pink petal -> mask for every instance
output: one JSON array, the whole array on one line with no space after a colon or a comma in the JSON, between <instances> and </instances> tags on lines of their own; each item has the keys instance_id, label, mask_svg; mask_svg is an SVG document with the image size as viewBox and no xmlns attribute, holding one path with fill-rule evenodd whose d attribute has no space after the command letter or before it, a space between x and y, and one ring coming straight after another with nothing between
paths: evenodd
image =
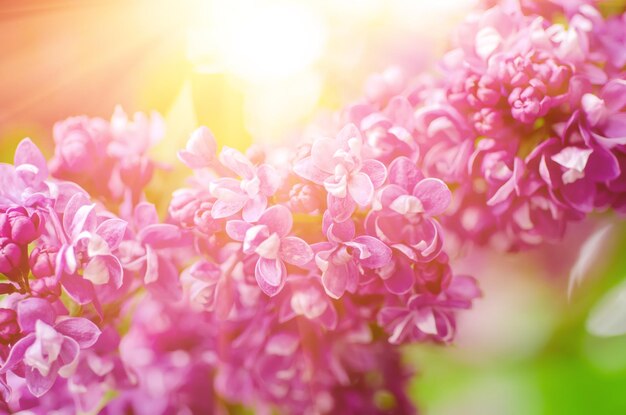
<instances>
[{"instance_id":1,"label":"pink petal","mask_svg":"<svg viewBox=\"0 0 626 415\"><path fill-rule=\"evenodd\" d=\"M398 295L405 294L411 290L414 284L414 272L407 261L401 261L388 278L384 280L385 287L392 293Z\"/></svg>"},{"instance_id":2,"label":"pink petal","mask_svg":"<svg viewBox=\"0 0 626 415\"><path fill-rule=\"evenodd\" d=\"M144 277L144 282L147 284L153 283L159 279L159 258L155 251L148 245L146 248L146 271Z\"/></svg>"},{"instance_id":3,"label":"pink petal","mask_svg":"<svg viewBox=\"0 0 626 415\"><path fill-rule=\"evenodd\" d=\"M318 168L313 162L312 157L306 157L294 164L293 171L299 176L305 179L321 185L324 181L330 174Z\"/></svg>"},{"instance_id":4,"label":"pink petal","mask_svg":"<svg viewBox=\"0 0 626 415\"><path fill-rule=\"evenodd\" d=\"M49 325L53 325L56 314L53 308L49 302L41 298L31 297L33 298L28 298L21 301L17 304L17 313L19 326L23 332L33 332L35 329L35 325L38 320L40 320Z\"/></svg>"},{"instance_id":5,"label":"pink petal","mask_svg":"<svg viewBox=\"0 0 626 415\"><path fill-rule=\"evenodd\" d=\"M91 204L88 198L82 193L75 193L69 201L64 212L63 219L63 225L66 232L72 239L78 236L83 231L93 231L96 226L97 219L94 212L95 204Z\"/></svg>"},{"instance_id":6,"label":"pink petal","mask_svg":"<svg viewBox=\"0 0 626 415\"><path fill-rule=\"evenodd\" d=\"M623 109L626 105L626 80L618 78L610 80L603 88L602 91L602 96L608 108L613 112L617 112Z\"/></svg>"},{"instance_id":7,"label":"pink petal","mask_svg":"<svg viewBox=\"0 0 626 415\"><path fill-rule=\"evenodd\" d=\"M112 255L99 255L91 260L85 268L83 272L83 278L88 280L97 285L104 284L108 282L111 282L115 288L120 288L123 282L123 268L118 258Z\"/></svg>"},{"instance_id":8,"label":"pink petal","mask_svg":"<svg viewBox=\"0 0 626 415\"><path fill-rule=\"evenodd\" d=\"M435 215L443 213L450 204L452 195L446 184L441 180L433 178L428 178L420 181L413 190L413 195L417 197L421 202L426 213L430 215Z\"/></svg>"},{"instance_id":9,"label":"pink petal","mask_svg":"<svg viewBox=\"0 0 626 415\"><path fill-rule=\"evenodd\" d=\"M270 235L270 233L266 225L262 225L258 225L252 226L246 232L243 242L243 252L246 254L250 254L255 253L258 247L266 241ZM274 235L274 239L276 239L276 235Z\"/></svg>"},{"instance_id":10,"label":"pink petal","mask_svg":"<svg viewBox=\"0 0 626 415\"><path fill-rule=\"evenodd\" d=\"M372 159L363 161L360 171L366 174L370 179L375 189L383 185L386 179L387 175L387 171L385 165L379 161Z\"/></svg>"},{"instance_id":11,"label":"pink petal","mask_svg":"<svg viewBox=\"0 0 626 415\"><path fill-rule=\"evenodd\" d=\"M619 178L621 171L618 159L613 152L608 151L601 147L594 149L587 162L584 175L591 180L599 182L614 180Z\"/></svg>"},{"instance_id":12,"label":"pink petal","mask_svg":"<svg viewBox=\"0 0 626 415\"><path fill-rule=\"evenodd\" d=\"M330 241L339 242L349 241L353 239L355 235L355 225L353 220L349 219L342 222L337 222L333 221L332 217L329 211L325 211L323 217L323 231L327 236Z\"/></svg>"},{"instance_id":13,"label":"pink petal","mask_svg":"<svg viewBox=\"0 0 626 415\"><path fill-rule=\"evenodd\" d=\"M323 172L330 174L334 173L336 162L333 157L339 146L336 140L329 138L321 138L316 140L315 140L311 148L311 162L314 167Z\"/></svg>"},{"instance_id":14,"label":"pink petal","mask_svg":"<svg viewBox=\"0 0 626 415\"><path fill-rule=\"evenodd\" d=\"M594 206L593 205L596 192L596 187L593 182L586 180L580 180L562 187L561 193L565 200L574 208L582 212L588 213L592 211Z\"/></svg>"},{"instance_id":15,"label":"pink petal","mask_svg":"<svg viewBox=\"0 0 626 415\"><path fill-rule=\"evenodd\" d=\"M368 268L379 268L388 265L392 257L392 253L391 249L377 238L367 235L356 237L353 241L361 252L359 260L360 264Z\"/></svg>"},{"instance_id":16,"label":"pink petal","mask_svg":"<svg viewBox=\"0 0 626 415\"><path fill-rule=\"evenodd\" d=\"M354 270L350 267L346 265L336 265L331 262L329 262L326 270L322 274L322 283L326 292L331 298L338 299L342 297L348 288L349 280L354 278Z\"/></svg>"},{"instance_id":17,"label":"pink petal","mask_svg":"<svg viewBox=\"0 0 626 415\"><path fill-rule=\"evenodd\" d=\"M147 288L162 301L174 302L179 301L182 297L182 288L180 282L178 269L172 262L157 256L153 262L158 270L158 275L156 280L146 286Z\"/></svg>"},{"instance_id":18,"label":"pink petal","mask_svg":"<svg viewBox=\"0 0 626 415\"><path fill-rule=\"evenodd\" d=\"M83 271L83 278L84 278L92 282L93 284L98 285L106 284L110 278L107 265L103 255L97 256L91 259L85 267Z\"/></svg>"},{"instance_id":19,"label":"pink petal","mask_svg":"<svg viewBox=\"0 0 626 415\"><path fill-rule=\"evenodd\" d=\"M414 126L414 121L413 120L415 111L409 100L403 96L399 95L391 98L384 111L387 116L393 120L395 124L400 125L411 131Z\"/></svg>"},{"instance_id":20,"label":"pink petal","mask_svg":"<svg viewBox=\"0 0 626 415\"><path fill-rule=\"evenodd\" d=\"M474 300L482 295L477 282L473 277L460 275L455 277L450 284L446 290L446 294L452 298L457 299ZM470 303L468 303L469 308Z\"/></svg>"},{"instance_id":21,"label":"pink petal","mask_svg":"<svg viewBox=\"0 0 626 415\"><path fill-rule=\"evenodd\" d=\"M333 330L336 328L338 321L338 315L336 310L334 306L329 301L325 311L318 319L325 328L329 330Z\"/></svg>"},{"instance_id":22,"label":"pink petal","mask_svg":"<svg viewBox=\"0 0 626 415\"><path fill-rule=\"evenodd\" d=\"M284 237L292 230L293 220L291 212L288 208L283 205L274 205L267 209L259 218L258 223L266 226L271 233L277 233L280 237Z\"/></svg>"},{"instance_id":23,"label":"pink petal","mask_svg":"<svg viewBox=\"0 0 626 415\"><path fill-rule=\"evenodd\" d=\"M570 146L564 148L558 153L552 156L551 159L567 169L572 169L582 173L585 169L589 157L593 151L592 149Z\"/></svg>"},{"instance_id":24,"label":"pink petal","mask_svg":"<svg viewBox=\"0 0 626 415\"><path fill-rule=\"evenodd\" d=\"M520 159L516 158L514 162L514 166L513 173L510 179L505 182L487 202L487 205L492 206L502 202L508 199L511 194L518 188L518 183L524 173L524 168L523 164Z\"/></svg>"},{"instance_id":25,"label":"pink petal","mask_svg":"<svg viewBox=\"0 0 626 415\"><path fill-rule=\"evenodd\" d=\"M288 237L290 236L282 238L280 245L280 257L288 263L298 266L304 266L312 260L314 255L310 246L303 240L297 237Z\"/></svg>"},{"instance_id":26,"label":"pink petal","mask_svg":"<svg viewBox=\"0 0 626 415\"><path fill-rule=\"evenodd\" d=\"M135 208L133 214L133 220L134 224L137 229L142 229L147 226L154 224L159 223L159 219L158 214L156 208L153 204L145 202L140 202Z\"/></svg>"},{"instance_id":27,"label":"pink petal","mask_svg":"<svg viewBox=\"0 0 626 415\"><path fill-rule=\"evenodd\" d=\"M96 234L97 234L104 239L110 249L113 250L117 248L122 240L124 236L127 226L127 222L123 220L115 218L105 220L99 225L96 230Z\"/></svg>"},{"instance_id":28,"label":"pink petal","mask_svg":"<svg viewBox=\"0 0 626 415\"><path fill-rule=\"evenodd\" d=\"M356 138L359 142L362 142L362 138L361 133L357 126L353 123L349 123L340 130L337 135L337 141L341 147L345 148L349 148L349 141ZM330 158L332 153L326 156ZM360 157L360 154L356 155Z\"/></svg>"},{"instance_id":29,"label":"pink petal","mask_svg":"<svg viewBox=\"0 0 626 415\"><path fill-rule=\"evenodd\" d=\"M239 220L231 220L226 223L225 228L226 232L230 238L236 241L243 241L245 238L246 232L253 226L245 221Z\"/></svg>"},{"instance_id":30,"label":"pink petal","mask_svg":"<svg viewBox=\"0 0 626 415\"><path fill-rule=\"evenodd\" d=\"M286 277L286 269L284 263L279 259L271 260L273 259L259 258L255 268L255 275L257 283L263 292L269 296L274 296L283 288Z\"/></svg>"},{"instance_id":31,"label":"pink petal","mask_svg":"<svg viewBox=\"0 0 626 415\"><path fill-rule=\"evenodd\" d=\"M356 208L355 201L351 197L341 198L337 198L329 194L328 193L327 198L328 209L331 215L336 222L343 222L347 220L352 214Z\"/></svg>"},{"instance_id":32,"label":"pink petal","mask_svg":"<svg viewBox=\"0 0 626 415\"><path fill-rule=\"evenodd\" d=\"M374 187L371 180L366 174L362 173L358 173L351 177L348 183L348 190L350 195L358 205L365 206L371 203L373 197L374 191Z\"/></svg>"},{"instance_id":33,"label":"pink petal","mask_svg":"<svg viewBox=\"0 0 626 415\"><path fill-rule=\"evenodd\" d=\"M64 266L60 271L66 271L72 274L76 272L78 264L75 252L73 246L69 245L65 245L59 252L57 258L57 263L61 262Z\"/></svg>"},{"instance_id":34,"label":"pink petal","mask_svg":"<svg viewBox=\"0 0 626 415\"><path fill-rule=\"evenodd\" d=\"M55 330L75 340L82 349L88 348L95 344L101 333L100 329L92 322L90 320L83 318L70 317L61 321L54 326Z\"/></svg>"},{"instance_id":35,"label":"pink petal","mask_svg":"<svg viewBox=\"0 0 626 415\"><path fill-rule=\"evenodd\" d=\"M10 349L9 354L4 363L0 369L0 375L4 374L23 361L24 356L27 349L36 341L36 337L34 333L30 333L21 339L16 342Z\"/></svg>"},{"instance_id":36,"label":"pink petal","mask_svg":"<svg viewBox=\"0 0 626 415\"><path fill-rule=\"evenodd\" d=\"M260 180L260 191L266 196L272 196L276 192L279 187L281 183L281 178L280 176L274 167L268 164L263 164L257 168L257 176Z\"/></svg>"},{"instance_id":37,"label":"pink petal","mask_svg":"<svg viewBox=\"0 0 626 415\"><path fill-rule=\"evenodd\" d=\"M400 197L406 195L406 190L398 185L393 184L391 185L387 185L383 187L379 193L379 198L380 204L382 208L389 208L394 201Z\"/></svg>"},{"instance_id":38,"label":"pink petal","mask_svg":"<svg viewBox=\"0 0 626 415\"><path fill-rule=\"evenodd\" d=\"M17 146L14 157L14 164L17 168L23 165L28 165L33 167L35 169L30 169L34 172L33 180L36 182L42 182L48 178L48 170L47 163L45 158L37 146L32 142L30 138L25 138Z\"/></svg>"},{"instance_id":39,"label":"pink petal","mask_svg":"<svg viewBox=\"0 0 626 415\"><path fill-rule=\"evenodd\" d=\"M62 345L58 360L60 366L58 370L59 375L65 378L67 378L74 374L78 363L79 352L80 348L79 343L74 339L70 337L65 337Z\"/></svg>"},{"instance_id":40,"label":"pink petal","mask_svg":"<svg viewBox=\"0 0 626 415\"><path fill-rule=\"evenodd\" d=\"M35 397L39 398L51 389L54 384L58 370L58 363L51 368L50 373L46 376L42 376L40 372L36 369L29 367L25 367L25 373L26 383L29 390Z\"/></svg>"},{"instance_id":41,"label":"pink petal","mask_svg":"<svg viewBox=\"0 0 626 415\"><path fill-rule=\"evenodd\" d=\"M390 183L397 185L406 190L412 189L418 181L422 179L422 175L417 168L415 162L405 157L398 157L390 164L388 176Z\"/></svg>"},{"instance_id":42,"label":"pink petal","mask_svg":"<svg viewBox=\"0 0 626 415\"><path fill-rule=\"evenodd\" d=\"M259 193L256 197L247 200L244 205L242 212L242 217L245 221L252 222L256 222L264 212L267 206L267 197Z\"/></svg>"},{"instance_id":43,"label":"pink petal","mask_svg":"<svg viewBox=\"0 0 626 415\"><path fill-rule=\"evenodd\" d=\"M247 179L253 178L255 174L254 167L250 161L240 152L230 147L224 146L219 156L219 159L221 163L242 178Z\"/></svg>"},{"instance_id":44,"label":"pink petal","mask_svg":"<svg viewBox=\"0 0 626 415\"><path fill-rule=\"evenodd\" d=\"M140 231L137 236L141 243L149 245L156 249L175 247L181 238L181 230L176 225L160 223L162 224L155 224L147 226Z\"/></svg>"},{"instance_id":45,"label":"pink petal","mask_svg":"<svg viewBox=\"0 0 626 415\"><path fill-rule=\"evenodd\" d=\"M236 198L226 201L219 199L213 204L211 212L211 216L215 219L230 217L238 212L243 208L246 203L248 199L244 195L240 195L240 197Z\"/></svg>"},{"instance_id":46,"label":"pink petal","mask_svg":"<svg viewBox=\"0 0 626 415\"><path fill-rule=\"evenodd\" d=\"M178 158L185 164L192 169L196 169L208 167L212 164L215 158L217 145L214 137L211 132L207 127L201 126L193 132L186 145L185 150L178 151Z\"/></svg>"},{"instance_id":47,"label":"pink petal","mask_svg":"<svg viewBox=\"0 0 626 415\"><path fill-rule=\"evenodd\" d=\"M77 303L81 305L89 304L94 300L95 296L94 286L90 281L79 276L66 274L62 276L61 282L68 295Z\"/></svg>"}]
</instances>

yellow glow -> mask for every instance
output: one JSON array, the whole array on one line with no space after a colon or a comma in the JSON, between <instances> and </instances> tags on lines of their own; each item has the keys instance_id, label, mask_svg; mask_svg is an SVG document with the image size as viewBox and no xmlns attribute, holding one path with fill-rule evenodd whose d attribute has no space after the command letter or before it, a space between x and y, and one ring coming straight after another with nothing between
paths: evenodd
<instances>
[{"instance_id":1,"label":"yellow glow","mask_svg":"<svg viewBox=\"0 0 626 415\"><path fill-rule=\"evenodd\" d=\"M293 74L310 66L323 52L326 39L326 29L323 21L315 9L299 3L280 1L233 0L212 3L199 8L199 13L208 13L204 20L205 26L193 26L190 31L188 55L206 69L208 60L218 61L220 68L250 81L263 81L269 79L276 79Z\"/></svg>"},{"instance_id":2,"label":"yellow glow","mask_svg":"<svg viewBox=\"0 0 626 415\"><path fill-rule=\"evenodd\" d=\"M359 96L367 75L396 63L392 50L387 50L385 45L395 45L413 39L425 42L416 47L416 53L422 53L426 50L434 55L447 44L449 30L476 0L197 0L187 0L191 11L188 29L187 56L197 74L224 74L240 88L244 104L242 110L246 130L253 136L256 142L269 143L279 142L306 123L321 103L332 108L347 97ZM228 106L228 101L212 92L214 101ZM211 118L211 128L216 129L215 123L226 122Z\"/></svg>"}]
</instances>

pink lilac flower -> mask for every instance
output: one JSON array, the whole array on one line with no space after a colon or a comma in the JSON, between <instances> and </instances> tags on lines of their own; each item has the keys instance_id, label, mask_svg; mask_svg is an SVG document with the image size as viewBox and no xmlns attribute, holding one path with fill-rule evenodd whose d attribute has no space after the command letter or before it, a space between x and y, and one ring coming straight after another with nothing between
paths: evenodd
<instances>
[{"instance_id":1,"label":"pink lilac flower","mask_svg":"<svg viewBox=\"0 0 626 415\"><path fill-rule=\"evenodd\" d=\"M14 159L14 165L0 163L0 208L5 209L12 206L18 206L31 207L37 205L46 203L50 198L50 189L49 184L46 180L48 177L48 169L44 156L31 140L27 138L20 142L15 152Z\"/></svg>"},{"instance_id":2,"label":"pink lilac flower","mask_svg":"<svg viewBox=\"0 0 626 415\"><path fill-rule=\"evenodd\" d=\"M42 396L52 387L58 375L68 377L73 373L81 349L89 348L95 343L99 335L100 331L95 324L84 318L72 318L56 319L54 309L47 301L35 298L20 301L17 308L18 320L21 331L26 335L13 345L9 354L0 370L1 375L10 370L24 374L30 392L37 397Z\"/></svg>"},{"instance_id":3,"label":"pink lilac flower","mask_svg":"<svg viewBox=\"0 0 626 415\"><path fill-rule=\"evenodd\" d=\"M148 117L142 113L136 113L131 121L121 107L117 107L110 121L99 118L90 118L85 116L71 117L54 125L55 153L49 164L54 177L75 182L95 197L100 197L109 202L126 201L126 204L135 204L140 201L143 189L150 180L156 167L162 167L147 156L148 150L157 143L164 135L163 119L155 112ZM120 206L124 209L128 210L128 206Z\"/></svg>"},{"instance_id":4,"label":"pink lilac flower","mask_svg":"<svg viewBox=\"0 0 626 415\"><path fill-rule=\"evenodd\" d=\"M324 138L314 141L311 150L310 156L303 158L294 167L294 171L302 177L315 183L323 186L327 193L327 203L329 212L337 222L343 222L351 216L357 205L363 207L368 205L373 201L374 190L381 186L385 180L386 174L385 166L380 162L374 159L364 159L362 154L363 148L363 141L360 131L350 123L339 132L336 139Z\"/></svg>"},{"instance_id":5,"label":"pink lilac flower","mask_svg":"<svg viewBox=\"0 0 626 415\"><path fill-rule=\"evenodd\" d=\"M221 151L218 158L221 166L231 173L236 175L239 179L232 177L222 177L212 180L209 185L210 194L216 199L211 208L211 216L215 219L227 218L241 211L243 219L249 222L257 221L268 205L268 198L274 194L280 185L280 176L272 165L264 163L256 166L244 155L235 149L224 146ZM196 132L190 141L189 150L180 153L180 157L185 161L194 157L205 160L212 159L215 146L211 135Z\"/></svg>"},{"instance_id":6,"label":"pink lilac flower","mask_svg":"<svg viewBox=\"0 0 626 415\"><path fill-rule=\"evenodd\" d=\"M399 137L406 141L414 130L411 125L396 129L394 122L412 123L408 100L392 100L387 115L373 116L364 125L369 125L367 142L353 123L338 129L337 139L315 137L311 145L295 149L292 165L280 168L267 164L271 158L255 157L256 163L228 147L216 158L213 135L203 129L195 131L179 158L197 173L191 187L175 192L169 208L170 217L194 242L190 246L196 259L181 275L184 296L193 312L203 311L214 326L215 357L211 359L216 394L231 402L249 402L257 411L277 407L289 413L376 412L376 403L362 396L355 404L332 397L333 391L349 391L349 385L377 368L376 364L366 365L350 359L349 352L361 347L365 355L377 345L413 341L452 341L454 329L437 335L407 336L393 340L393 323L374 336L369 326L375 318L385 321L382 311L393 305L410 311L412 295L443 302L436 310L453 327L456 310L468 307L477 292L470 278L465 286L452 273L442 245L442 230L434 217L443 214L450 202L450 191L440 179L425 178L416 165L416 142L397 147L396 151L408 150L409 156L392 158L396 150L377 152L380 141L375 137L388 137L390 150ZM255 170L263 166L277 174L280 187L258 217L247 216L238 197ZM223 195L225 178L237 169L242 180L228 177L230 193ZM397 216L401 226L379 227L389 216ZM214 213L217 205L231 209L226 216ZM210 227L200 227L211 205ZM456 293L466 301L445 301ZM396 388L397 402L407 402ZM376 155L387 161L388 166L372 157ZM356 394L370 390L365 384ZM364 108L363 115L376 110Z\"/></svg>"},{"instance_id":7,"label":"pink lilac flower","mask_svg":"<svg viewBox=\"0 0 626 415\"><path fill-rule=\"evenodd\" d=\"M126 228L126 222L117 218L101 219L95 210L95 204L91 203L83 193L76 193L71 197L64 210L62 224L57 218L55 230L60 243L60 247L57 256L55 271L55 276L63 281L65 287L72 296L78 301L87 301L81 285L76 285L77 273L80 269L82 279L88 281L88 285L101 285L110 283L119 289L122 283L122 266L119 260L112 252L121 244ZM55 213L51 212L51 217L55 218Z\"/></svg>"},{"instance_id":8,"label":"pink lilac flower","mask_svg":"<svg viewBox=\"0 0 626 415\"><path fill-rule=\"evenodd\" d=\"M416 115L410 122L395 120L400 124L414 128L412 136L419 146L419 166L426 175L442 179L454 187L454 205L440 218L443 224L465 241L494 245L501 249L516 250L559 239L569 222L582 219L596 208L623 210L624 200L620 193L623 152L623 66L615 49L623 37L623 28L616 23L624 16L603 17L593 2L529 1L486 2L485 8L475 11L459 28L453 47L441 61L442 78L418 83L397 93L410 101ZM413 151L403 155L414 160L418 152Z\"/></svg>"},{"instance_id":9,"label":"pink lilac flower","mask_svg":"<svg viewBox=\"0 0 626 415\"><path fill-rule=\"evenodd\" d=\"M313 259L313 250L303 239L293 236L288 236L292 228L293 220L291 213L287 208L281 205L275 205L264 211L254 225L247 222L238 220L231 220L226 225L226 231L233 240L242 242L242 249L244 254L257 254L259 258L255 267L255 275L257 282L263 291L270 296L276 294L283 288L287 275L285 262L298 266L304 266Z\"/></svg>"},{"instance_id":10,"label":"pink lilac flower","mask_svg":"<svg viewBox=\"0 0 626 415\"><path fill-rule=\"evenodd\" d=\"M320 269L322 283L328 295L332 298L338 299L343 296L346 291L356 292L359 284L359 274L363 273L362 269L375 269L384 267L391 261L392 253L390 248L378 239L369 235L356 236L354 223L350 220L340 223L333 222L329 215L324 216L324 229L329 242L321 242L314 245L316 266Z\"/></svg>"}]
</instances>

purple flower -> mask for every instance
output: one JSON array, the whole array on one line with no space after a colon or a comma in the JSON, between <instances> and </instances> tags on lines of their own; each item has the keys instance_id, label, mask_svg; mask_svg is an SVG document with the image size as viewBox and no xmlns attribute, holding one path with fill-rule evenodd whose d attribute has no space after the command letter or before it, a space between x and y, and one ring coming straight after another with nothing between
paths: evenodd
<instances>
[{"instance_id":1,"label":"purple flower","mask_svg":"<svg viewBox=\"0 0 626 415\"><path fill-rule=\"evenodd\" d=\"M508 99L511 106L511 113L514 118L523 123L532 123L537 119L543 116L548 112L549 106L549 99L546 95L546 86L540 81L532 79L529 86L524 88L518 87L513 89Z\"/></svg>"},{"instance_id":2,"label":"purple flower","mask_svg":"<svg viewBox=\"0 0 626 415\"><path fill-rule=\"evenodd\" d=\"M240 180L227 177L216 179L210 183L210 192L217 199L212 208L211 215L216 219L229 217L241 211L243 219L249 222L256 221L267 207L268 198L276 192L280 184L280 177L274 168L268 164L254 165L242 154L236 150L225 146L219 156L220 163L238 176Z\"/></svg>"},{"instance_id":3,"label":"purple flower","mask_svg":"<svg viewBox=\"0 0 626 415\"><path fill-rule=\"evenodd\" d=\"M51 162L52 170L58 172L66 172L72 174L83 173L91 173L101 167L103 160L102 156L110 139L110 131L109 126L105 120L98 118L89 118L85 116L80 116L67 119L54 125L53 136L55 143L55 154Z\"/></svg>"},{"instance_id":4,"label":"purple flower","mask_svg":"<svg viewBox=\"0 0 626 415\"><path fill-rule=\"evenodd\" d=\"M313 278L292 278L286 289L287 294L282 303L279 314L279 321L283 323L297 317L303 317L309 320L317 322L329 330L334 330L338 322L338 312L330 299L317 279Z\"/></svg>"},{"instance_id":5,"label":"purple flower","mask_svg":"<svg viewBox=\"0 0 626 415\"><path fill-rule=\"evenodd\" d=\"M378 317L379 323L390 332L389 341L393 344L400 344L408 340L419 341L430 339L440 342L448 342L452 340L456 329L453 310L458 309L469 308L472 300L480 295L474 280L468 277L455 277L446 291L439 295L421 293L412 295L404 306L387 306L382 309Z\"/></svg>"},{"instance_id":6,"label":"purple flower","mask_svg":"<svg viewBox=\"0 0 626 415\"><path fill-rule=\"evenodd\" d=\"M9 355L0 370L0 374L17 370L18 365L22 365L27 384L31 393L38 397L46 393L53 385L58 375L65 377L70 376L75 368L80 350L91 346L96 342L100 332L96 325L84 318L71 318L59 319L55 324L55 312L47 301L35 298L22 300L18 305L18 320L21 330L28 334L17 342L12 348Z\"/></svg>"},{"instance_id":7,"label":"purple flower","mask_svg":"<svg viewBox=\"0 0 626 415\"><path fill-rule=\"evenodd\" d=\"M50 191L49 186L46 181L48 174L48 169L44 156L30 139L26 138L19 143L14 156L14 166L0 163L0 209L4 209L16 206L21 206L28 207L43 203L50 199Z\"/></svg>"},{"instance_id":8,"label":"purple flower","mask_svg":"<svg viewBox=\"0 0 626 415\"><path fill-rule=\"evenodd\" d=\"M288 235L292 229L293 219L290 210L281 205L275 205L263 212L256 223L252 224L238 220L231 220L226 225L226 231L232 239L243 242L242 249L244 254L249 255L254 254L258 255L255 270L255 276L260 288L269 296L275 296L283 287L287 277L285 262L301 267L313 260L313 252L310 246L300 238Z\"/></svg>"},{"instance_id":9,"label":"purple flower","mask_svg":"<svg viewBox=\"0 0 626 415\"><path fill-rule=\"evenodd\" d=\"M406 158L397 158L389 167L389 180L390 184L382 188L380 192L379 209L369 213L366 222L366 227L372 235L376 236L393 248L404 254L412 261L428 261L434 259L441 251L443 242L441 236L442 231L440 225L432 217L443 213L449 206L451 199L451 193L447 186L440 180L431 178L422 178L414 163Z\"/></svg>"},{"instance_id":10,"label":"purple flower","mask_svg":"<svg viewBox=\"0 0 626 415\"><path fill-rule=\"evenodd\" d=\"M57 277L64 275L73 276L78 270L82 268L82 277L94 284L99 285L111 282L115 286L119 288L122 283L122 267L117 257L111 253L121 244L126 228L126 222L116 218L105 219L99 223L99 219L95 210L95 204L91 204L86 196L82 193L76 193L71 198L64 209L62 225L58 223L56 231L62 243L58 252L55 272ZM79 292L74 294L80 296Z\"/></svg>"},{"instance_id":11,"label":"purple flower","mask_svg":"<svg viewBox=\"0 0 626 415\"><path fill-rule=\"evenodd\" d=\"M211 214L213 206L216 200L206 189L194 189L184 188L174 191L168 210L169 213L173 220L183 228L188 229L196 229L206 234L212 234L223 227L222 220L214 219Z\"/></svg>"},{"instance_id":12,"label":"purple flower","mask_svg":"<svg viewBox=\"0 0 626 415\"><path fill-rule=\"evenodd\" d=\"M338 134L336 139L324 138L314 141L311 150L310 156L306 157L295 164L294 171L300 176L315 183L323 185L328 194L327 201L329 210L334 219L339 222L345 221L354 211L357 205L364 207L372 202L375 189L379 188L384 183L386 176L386 168L382 163L374 159L363 159L362 151L363 147L363 139L358 129L352 124L348 124Z\"/></svg>"},{"instance_id":13,"label":"purple flower","mask_svg":"<svg viewBox=\"0 0 626 415\"><path fill-rule=\"evenodd\" d=\"M178 158L191 169L196 169L211 166L215 160L217 144L216 145L215 139L209 129L205 127L200 127L194 131L187 143L186 149L178 152Z\"/></svg>"},{"instance_id":14,"label":"purple flower","mask_svg":"<svg viewBox=\"0 0 626 415\"><path fill-rule=\"evenodd\" d=\"M341 223L333 222L329 214L324 215L324 229L329 241L312 245L316 253L315 261L321 272L321 278L324 288L329 296L336 299L341 298L346 291L354 293L359 285L359 276L363 269L377 269L388 265L391 260L392 252L390 248L378 239L369 235L355 236L355 230L353 222L349 220Z\"/></svg>"}]
</instances>

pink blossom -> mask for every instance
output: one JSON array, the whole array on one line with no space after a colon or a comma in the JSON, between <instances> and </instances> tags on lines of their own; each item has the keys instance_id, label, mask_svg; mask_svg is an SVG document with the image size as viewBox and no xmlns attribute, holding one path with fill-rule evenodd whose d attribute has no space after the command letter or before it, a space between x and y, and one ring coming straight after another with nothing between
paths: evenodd
<instances>
[{"instance_id":1,"label":"pink blossom","mask_svg":"<svg viewBox=\"0 0 626 415\"><path fill-rule=\"evenodd\" d=\"M23 363L26 380L30 392L37 397L41 396L51 388L58 374L64 377L70 376L75 368L80 349L87 348L95 343L100 333L99 329L89 320L82 318L70 318L60 319L55 323L55 313L49 304L44 300L33 298L21 301L18 305L18 320L21 330L28 334L17 342L12 348L10 353L0 370L2 374L15 369L18 364Z\"/></svg>"},{"instance_id":2,"label":"pink blossom","mask_svg":"<svg viewBox=\"0 0 626 415\"><path fill-rule=\"evenodd\" d=\"M374 159L362 159L363 139L358 129L352 124L348 124L338 134L336 139L324 138L315 141L312 146L310 156L299 161L294 167L294 171L302 177L315 183L323 185L328 194L327 202L329 211L336 221L343 222L353 213L357 205L363 207L368 205L372 202L374 191L384 183L386 175L386 168L382 163Z\"/></svg>"},{"instance_id":3,"label":"pink blossom","mask_svg":"<svg viewBox=\"0 0 626 415\"><path fill-rule=\"evenodd\" d=\"M219 156L220 163L241 178L239 179L226 177L217 179L210 183L210 192L217 199L212 208L211 215L216 219L229 217L241 211L243 219L250 222L257 221L268 205L268 198L274 194L280 185L280 177L274 168L268 164L254 165L242 154L236 150L225 146Z\"/></svg>"},{"instance_id":4,"label":"pink blossom","mask_svg":"<svg viewBox=\"0 0 626 415\"><path fill-rule=\"evenodd\" d=\"M284 286L287 276L285 262L298 266L304 266L313 259L313 252L308 244L300 238L288 235L292 229L293 219L290 211L282 205L275 205L263 212L256 223L252 224L238 220L231 220L226 225L226 231L232 239L243 242L242 249L244 254L255 254L259 256L255 269L255 276L258 284L265 293L271 296L276 295Z\"/></svg>"}]
</instances>

